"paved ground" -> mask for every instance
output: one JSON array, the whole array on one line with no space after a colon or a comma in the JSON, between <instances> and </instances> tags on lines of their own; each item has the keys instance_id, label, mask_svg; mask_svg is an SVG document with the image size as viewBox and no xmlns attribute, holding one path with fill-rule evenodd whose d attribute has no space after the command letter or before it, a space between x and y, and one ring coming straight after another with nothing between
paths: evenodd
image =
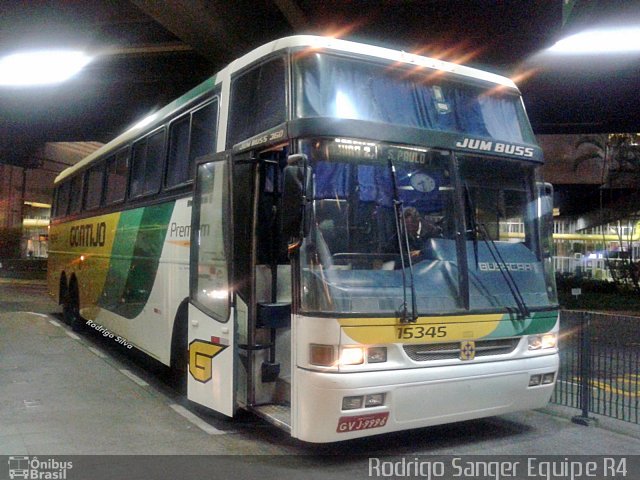
<instances>
[{"instance_id":1,"label":"paved ground","mask_svg":"<svg viewBox=\"0 0 640 480\"><path fill-rule=\"evenodd\" d=\"M368 457L394 455L630 455L640 453L640 433L636 438L601 428L576 426L567 417L532 411L327 445L309 445L292 440L288 435L246 413L234 421L196 409L177 396L162 380L162 368L91 332L76 335L59 320L59 307L47 299L43 282L19 283L0 280L0 455L124 454L287 455L279 460L268 457L238 460L238 465L257 471L290 472L276 478L294 478L294 473L305 472L304 478L313 478L323 472L333 478L358 478L366 475ZM320 460L318 454L342 456L334 461Z\"/></svg>"}]
</instances>

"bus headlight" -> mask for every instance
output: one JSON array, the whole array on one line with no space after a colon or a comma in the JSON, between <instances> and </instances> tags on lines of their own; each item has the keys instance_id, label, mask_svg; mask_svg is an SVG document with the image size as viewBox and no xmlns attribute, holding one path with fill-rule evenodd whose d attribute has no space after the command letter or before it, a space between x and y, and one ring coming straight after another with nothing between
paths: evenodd
<instances>
[{"instance_id":1,"label":"bus headlight","mask_svg":"<svg viewBox=\"0 0 640 480\"><path fill-rule=\"evenodd\" d=\"M342 410L348 410L359 409L363 407L363 403L364 397L362 396L351 396L347 397L344 397L342 403Z\"/></svg>"},{"instance_id":2,"label":"bus headlight","mask_svg":"<svg viewBox=\"0 0 640 480\"><path fill-rule=\"evenodd\" d=\"M542 376L539 374L535 374L537 375L533 375L530 377L528 386L531 387L540 385L542 380Z\"/></svg>"},{"instance_id":3,"label":"bus headlight","mask_svg":"<svg viewBox=\"0 0 640 480\"><path fill-rule=\"evenodd\" d=\"M555 348L557 345L557 333L549 333L542 335L534 335L528 337L528 346L529 350L535 350Z\"/></svg>"},{"instance_id":4,"label":"bus headlight","mask_svg":"<svg viewBox=\"0 0 640 480\"><path fill-rule=\"evenodd\" d=\"M551 372L553 373L549 373L543 374L542 379L542 384L544 385L553 383L555 378L555 372Z\"/></svg>"},{"instance_id":5,"label":"bus headlight","mask_svg":"<svg viewBox=\"0 0 640 480\"><path fill-rule=\"evenodd\" d=\"M342 404L342 410L351 410L363 408L368 408L384 406L385 398L386 393L377 393L375 394L370 394L362 396L353 396L343 397Z\"/></svg>"},{"instance_id":6,"label":"bus headlight","mask_svg":"<svg viewBox=\"0 0 640 480\"><path fill-rule=\"evenodd\" d=\"M371 347L367 349L367 363L381 363L387 361L387 347Z\"/></svg>"},{"instance_id":7,"label":"bus headlight","mask_svg":"<svg viewBox=\"0 0 640 480\"><path fill-rule=\"evenodd\" d=\"M364 348L360 347L347 347L342 349L339 361L340 365L358 365L363 363L365 357Z\"/></svg>"},{"instance_id":8,"label":"bus headlight","mask_svg":"<svg viewBox=\"0 0 640 480\"><path fill-rule=\"evenodd\" d=\"M375 407L384 405L385 395L384 393L379 393L375 394L370 394L365 396L364 405L367 408L371 407Z\"/></svg>"},{"instance_id":9,"label":"bus headlight","mask_svg":"<svg viewBox=\"0 0 640 480\"><path fill-rule=\"evenodd\" d=\"M387 347L344 346L340 350L339 358L336 358L337 346L320 344L310 344L309 357L309 363L313 365L329 367L355 365L362 365L366 362L370 364L377 363L382 363L387 361Z\"/></svg>"}]
</instances>

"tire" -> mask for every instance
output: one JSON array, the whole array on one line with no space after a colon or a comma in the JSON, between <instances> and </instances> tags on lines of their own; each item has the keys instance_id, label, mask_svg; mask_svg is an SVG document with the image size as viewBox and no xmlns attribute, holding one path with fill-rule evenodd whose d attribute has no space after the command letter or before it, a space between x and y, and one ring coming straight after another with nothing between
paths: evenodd
<instances>
[{"instance_id":1,"label":"tire","mask_svg":"<svg viewBox=\"0 0 640 480\"><path fill-rule=\"evenodd\" d=\"M79 298L77 285L72 278L63 305L63 319L72 329L72 330L77 332L81 330L83 325L79 310Z\"/></svg>"},{"instance_id":2,"label":"tire","mask_svg":"<svg viewBox=\"0 0 640 480\"><path fill-rule=\"evenodd\" d=\"M172 339L171 354L171 363L169 371L168 380L171 387L178 393L182 395L187 395L188 363L188 354L187 341L188 337L187 326L187 309L185 303L179 309L176 317Z\"/></svg>"}]
</instances>

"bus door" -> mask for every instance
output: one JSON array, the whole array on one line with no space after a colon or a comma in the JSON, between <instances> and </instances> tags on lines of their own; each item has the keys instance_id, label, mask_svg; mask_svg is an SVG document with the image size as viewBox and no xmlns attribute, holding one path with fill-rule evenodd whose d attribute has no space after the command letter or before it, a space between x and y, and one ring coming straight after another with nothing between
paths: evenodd
<instances>
[{"instance_id":1,"label":"bus door","mask_svg":"<svg viewBox=\"0 0 640 480\"><path fill-rule=\"evenodd\" d=\"M232 235L230 171L230 156L225 152L212 157L211 161L198 164L193 202L190 268L190 295L188 332L189 366L187 394L190 400L229 416L233 416L236 406L234 387L235 357L235 329L231 285Z\"/></svg>"},{"instance_id":2,"label":"bus door","mask_svg":"<svg viewBox=\"0 0 640 480\"><path fill-rule=\"evenodd\" d=\"M291 269L289 265L286 240L280 233L280 202L282 169L286 162L286 148L274 148L267 151L248 154L241 158L234 158L234 196L235 230L238 234L235 241L234 270L238 277L234 283L237 287L238 351L239 358L238 399L244 406L276 424L287 429L290 425L291 329Z\"/></svg>"}]
</instances>

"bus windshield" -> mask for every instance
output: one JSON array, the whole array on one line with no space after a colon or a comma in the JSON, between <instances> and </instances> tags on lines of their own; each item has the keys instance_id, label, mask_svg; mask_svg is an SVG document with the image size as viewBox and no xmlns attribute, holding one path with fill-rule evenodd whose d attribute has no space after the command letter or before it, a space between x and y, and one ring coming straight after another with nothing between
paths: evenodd
<instances>
[{"instance_id":1,"label":"bus windshield","mask_svg":"<svg viewBox=\"0 0 640 480\"><path fill-rule=\"evenodd\" d=\"M459 82L439 72L418 68L410 70L395 65L366 62L361 60L322 53L304 53L295 59L295 113L297 118L314 117L328 117L363 120L413 127L435 131L462 133L509 142L536 143L519 94L504 87L486 86Z\"/></svg>"},{"instance_id":2,"label":"bus windshield","mask_svg":"<svg viewBox=\"0 0 640 480\"><path fill-rule=\"evenodd\" d=\"M467 309L500 311L515 308L518 302L509 283L515 283L518 293L529 309L552 306L554 298L545 278L536 195L534 166L525 162L457 154L451 151L401 146L342 138L327 140L302 140L299 147L308 157L314 187L309 232L301 247L303 293L302 306L305 311L353 314L396 314L411 300L416 310L415 315L454 313Z\"/></svg>"}]
</instances>

